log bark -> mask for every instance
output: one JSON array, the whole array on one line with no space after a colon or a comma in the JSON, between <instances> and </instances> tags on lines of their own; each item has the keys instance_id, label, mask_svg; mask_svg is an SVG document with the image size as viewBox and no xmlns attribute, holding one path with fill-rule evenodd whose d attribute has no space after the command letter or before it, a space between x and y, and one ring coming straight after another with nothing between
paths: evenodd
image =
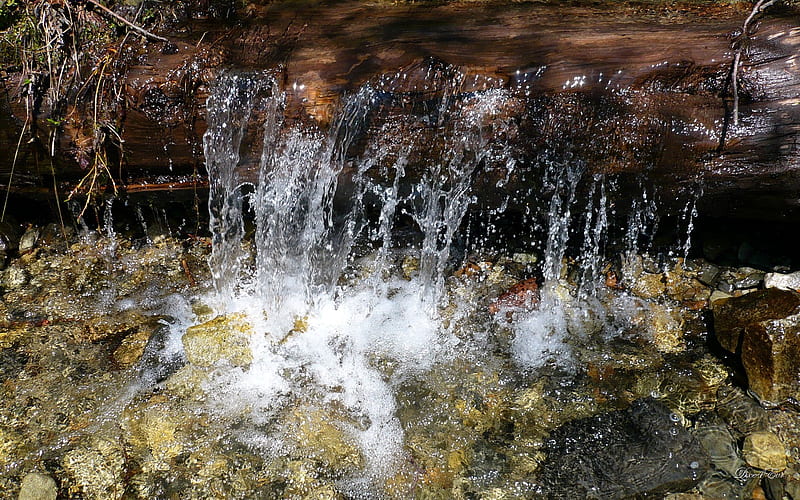
<instances>
[{"instance_id":1,"label":"log bark","mask_svg":"<svg viewBox=\"0 0 800 500\"><path fill-rule=\"evenodd\" d=\"M172 45L142 41L141 52L119 83L127 99L121 122L122 160L115 172L119 187L157 185L192 190L205 183L202 150L205 116L204 101L220 70L273 71L283 80L289 118L324 128L343 95L384 74L417 70L433 60L452 65L474 78L475 89L498 87L514 88L520 105L508 112L519 116L533 155L544 144L576 147L594 172L646 172L653 182L681 186L703 182L705 192L700 204L704 213L768 219L800 219L800 32L795 11L775 10L758 26L739 72L739 126L729 123L730 103L725 98L732 58L731 38L748 10L719 8L672 13L528 4L449 4L434 6L390 5L347 2L303 7L281 3L251 7L247 17L236 27L201 19L190 20L169 36ZM7 101L0 115L0 178L6 184L26 110L18 81L12 76L4 82ZM51 184L48 154L34 142L20 152L11 184L14 188ZM63 194L84 175L74 153L82 143L78 131L65 128L60 133L54 167ZM257 162L259 142L254 130L242 160L244 164ZM48 129L42 114L40 129ZM412 91L395 86L394 92Z\"/></svg>"}]
</instances>

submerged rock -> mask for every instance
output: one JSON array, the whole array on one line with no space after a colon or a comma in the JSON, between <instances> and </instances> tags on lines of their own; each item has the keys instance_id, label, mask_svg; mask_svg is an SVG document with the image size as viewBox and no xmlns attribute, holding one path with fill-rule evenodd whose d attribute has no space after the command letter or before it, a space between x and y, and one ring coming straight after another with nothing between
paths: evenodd
<instances>
[{"instance_id":1,"label":"submerged rock","mask_svg":"<svg viewBox=\"0 0 800 500\"><path fill-rule=\"evenodd\" d=\"M731 477L735 477L736 472L745 464L739 455L736 441L730 432L724 424L721 425L715 422L711 422L710 425L701 425L697 427L696 436L708 454L714 468L727 474Z\"/></svg>"},{"instance_id":2,"label":"submerged rock","mask_svg":"<svg viewBox=\"0 0 800 500\"><path fill-rule=\"evenodd\" d=\"M230 314L216 317L212 320L188 328L182 339L186 356L190 363L204 367L212 366L221 361L225 360L236 366L248 366L252 360L252 353L250 349L250 338L253 332L252 327L247 321L245 314Z\"/></svg>"},{"instance_id":3,"label":"submerged rock","mask_svg":"<svg viewBox=\"0 0 800 500\"><path fill-rule=\"evenodd\" d=\"M94 500L107 500L123 498L125 487L122 483L125 469L125 452L119 444L110 439L99 437L93 440L92 445L78 448L67 453L62 460L62 466L69 477L71 483L69 488L72 493L81 494L83 498Z\"/></svg>"},{"instance_id":4,"label":"submerged rock","mask_svg":"<svg viewBox=\"0 0 800 500\"><path fill-rule=\"evenodd\" d=\"M495 314L501 310L514 308L531 309L536 308L540 300L539 286L535 278L530 278L515 284L502 294L493 302L489 305L489 312Z\"/></svg>"},{"instance_id":5,"label":"submerged rock","mask_svg":"<svg viewBox=\"0 0 800 500\"><path fill-rule=\"evenodd\" d=\"M20 486L20 490L18 500L56 500L58 491L57 485L54 479L48 475L37 473L29 473L23 479Z\"/></svg>"},{"instance_id":6,"label":"submerged rock","mask_svg":"<svg viewBox=\"0 0 800 500\"><path fill-rule=\"evenodd\" d=\"M747 395L744 391L738 388L730 386L721 386L718 392L717 412L732 429L742 434L749 434L755 432L766 430L768 426L769 420L767 412L752 398Z\"/></svg>"},{"instance_id":7,"label":"submerged rock","mask_svg":"<svg viewBox=\"0 0 800 500\"><path fill-rule=\"evenodd\" d=\"M758 469L775 472L783 471L787 465L785 449L778 436L770 432L757 432L749 435L745 438L743 449L743 455L746 462L751 466Z\"/></svg>"},{"instance_id":8,"label":"submerged rock","mask_svg":"<svg viewBox=\"0 0 800 500\"><path fill-rule=\"evenodd\" d=\"M332 418L323 411L311 409L298 409L291 414L287 427L287 433L301 451L322 469L335 478L354 472L364 466L364 460L358 445L338 426L334 423Z\"/></svg>"},{"instance_id":9,"label":"submerged rock","mask_svg":"<svg viewBox=\"0 0 800 500\"><path fill-rule=\"evenodd\" d=\"M642 494L653 494L684 491L694 486L708 469L710 460L699 443L680 423L681 418L660 402L651 398L636 400L628 409L569 422L553 431L545 445L546 459L542 465L539 477L544 493L550 498L589 498L620 499Z\"/></svg>"}]
</instances>

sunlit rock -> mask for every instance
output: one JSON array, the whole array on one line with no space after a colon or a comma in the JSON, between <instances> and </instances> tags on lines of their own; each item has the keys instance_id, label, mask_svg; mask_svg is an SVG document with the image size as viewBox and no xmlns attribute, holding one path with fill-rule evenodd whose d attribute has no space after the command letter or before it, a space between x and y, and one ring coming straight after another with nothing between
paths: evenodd
<instances>
[{"instance_id":1,"label":"sunlit rock","mask_svg":"<svg viewBox=\"0 0 800 500\"><path fill-rule=\"evenodd\" d=\"M184 399L197 399L202 398L205 394L202 384L207 380L210 368L188 363L170 376L165 382L166 388L171 394Z\"/></svg>"},{"instance_id":2,"label":"sunlit rock","mask_svg":"<svg viewBox=\"0 0 800 500\"><path fill-rule=\"evenodd\" d=\"M185 353L190 363L204 367L212 366L223 360L237 366L246 366L252 362L252 353L250 347L250 339L253 333L252 327L244 314L238 313L219 316L202 324L193 326L188 328L182 338Z\"/></svg>"},{"instance_id":3,"label":"sunlit rock","mask_svg":"<svg viewBox=\"0 0 800 500\"><path fill-rule=\"evenodd\" d=\"M17 341L25 336L28 331L28 327L16 327L14 328L0 328L0 349L5 349L13 346Z\"/></svg>"},{"instance_id":4,"label":"sunlit rock","mask_svg":"<svg viewBox=\"0 0 800 500\"><path fill-rule=\"evenodd\" d=\"M152 321L142 325L124 338L119 346L112 355L116 363L123 368L129 368L138 362L143 356L149 340L153 333Z\"/></svg>"},{"instance_id":5,"label":"sunlit rock","mask_svg":"<svg viewBox=\"0 0 800 500\"><path fill-rule=\"evenodd\" d=\"M23 439L21 435L11 429L0 427L0 466L5 466L11 464L16 459L16 455L21 449L23 445Z\"/></svg>"},{"instance_id":6,"label":"sunlit rock","mask_svg":"<svg viewBox=\"0 0 800 500\"><path fill-rule=\"evenodd\" d=\"M778 436L770 432L756 432L745 437L743 448L743 456L748 465L763 470L777 472L783 471L787 465L785 449Z\"/></svg>"},{"instance_id":7,"label":"sunlit rock","mask_svg":"<svg viewBox=\"0 0 800 500\"><path fill-rule=\"evenodd\" d=\"M127 310L108 315L102 316L92 319L86 323L86 327L85 336L76 340L82 342L95 342L130 333L133 334L137 332L141 329L147 330L147 328L140 328L149 322L150 318L135 310Z\"/></svg>"},{"instance_id":8,"label":"sunlit rock","mask_svg":"<svg viewBox=\"0 0 800 500\"><path fill-rule=\"evenodd\" d=\"M645 299L652 299L662 296L666 291L666 285L664 279L664 275L660 273L649 273L645 272L638 276L629 286L632 294Z\"/></svg>"},{"instance_id":9,"label":"sunlit rock","mask_svg":"<svg viewBox=\"0 0 800 500\"><path fill-rule=\"evenodd\" d=\"M122 426L126 431L126 437L129 442L138 449L146 451L152 459L151 468L168 470L171 460L184 451L186 444L187 434L186 430L192 426L196 417L189 412L179 411L176 405L163 396L155 396L148 401L130 406L123 412Z\"/></svg>"},{"instance_id":10,"label":"sunlit rock","mask_svg":"<svg viewBox=\"0 0 800 500\"><path fill-rule=\"evenodd\" d=\"M647 321L647 327L655 347L661 352L668 353L673 353L681 351L685 349L683 319L679 311L659 304L649 304L646 311Z\"/></svg>"},{"instance_id":11,"label":"sunlit rock","mask_svg":"<svg viewBox=\"0 0 800 500\"><path fill-rule=\"evenodd\" d=\"M772 288L753 292L744 296L714 301L714 331L721 346L732 353L737 352L745 329L749 325L784 318L795 313L800 305L800 294Z\"/></svg>"},{"instance_id":12,"label":"sunlit rock","mask_svg":"<svg viewBox=\"0 0 800 500\"><path fill-rule=\"evenodd\" d=\"M314 462L307 460L294 460L289 462L284 470L284 478L286 486L283 492L283 497L289 499L342 500L344 498L330 481L318 477L320 472L322 472Z\"/></svg>"},{"instance_id":13,"label":"sunlit rock","mask_svg":"<svg viewBox=\"0 0 800 500\"><path fill-rule=\"evenodd\" d=\"M126 487L122 482L125 472L125 452L119 443L114 440L103 437L94 438L90 446L82 446L65 454L61 463L70 480L69 489L73 494L79 494L90 500L110 500L122 498Z\"/></svg>"},{"instance_id":14,"label":"sunlit rock","mask_svg":"<svg viewBox=\"0 0 800 500\"><path fill-rule=\"evenodd\" d=\"M28 280L28 275L24 268L17 265L11 265L0 273L0 284L6 291L18 289L26 284Z\"/></svg>"},{"instance_id":15,"label":"sunlit rock","mask_svg":"<svg viewBox=\"0 0 800 500\"><path fill-rule=\"evenodd\" d=\"M18 500L54 500L57 498L58 488L54 479L48 475L34 472L25 475L21 483Z\"/></svg>"},{"instance_id":16,"label":"sunlit rock","mask_svg":"<svg viewBox=\"0 0 800 500\"><path fill-rule=\"evenodd\" d=\"M764 276L764 288L777 288L785 290L789 290L800 291L800 272L793 273L786 274L776 273L769 273Z\"/></svg>"},{"instance_id":17,"label":"sunlit rock","mask_svg":"<svg viewBox=\"0 0 800 500\"><path fill-rule=\"evenodd\" d=\"M412 277L418 273L420 266L420 262L419 258L411 256L405 256L402 261L401 268L403 276L406 280L410 280Z\"/></svg>"},{"instance_id":18,"label":"sunlit rock","mask_svg":"<svg viewBox=\"0 0 800 500\"><path fill-rule=\"evenodd\" d=\"M338 477L356 471L364 465L364 459L358 446L353 439L332 420L331 415L319 410L308 408L295 410L286 425L287 437L295 443L298 449L304 456L308 456L328 474Z\"/></svg>"}]
</instances>

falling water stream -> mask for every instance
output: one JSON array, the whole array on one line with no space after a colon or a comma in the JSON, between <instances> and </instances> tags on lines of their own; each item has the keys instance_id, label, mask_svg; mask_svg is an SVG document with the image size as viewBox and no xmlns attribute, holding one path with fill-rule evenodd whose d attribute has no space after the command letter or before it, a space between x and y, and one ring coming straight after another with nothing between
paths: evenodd
<instances>
[{"instance_id":1,"label":"falling water stream","mask_svg":"<svg viewBox=\"0 0 800 500\"><path fill-rule=\"evenodd\" d=\"M540 130L572 123L572 110L560 115L531 96L527 87L540 71L510 84L431 60L368 81L342 100L325 126L302 121L291 107L291 92L273 72L221 72L206 102L208 128L203 143L209 179L210 250L202 238L183 242L150 229L140 208L132 210L145 236L140 247L119 237L113 209L123 201L112 197L105 205L103 234L86 230L72 250L84 257L62 256L28 283L28 268L46 261L21 257L4 272L8 298L42 302L40 314L69 318L52 329L67 340L30 346L52 369L19 384L43 402L32 407L52 415L71 405L59 434L48 434L50 420L29 424L45 437L31 445L24 460L57 455L65 473L90 498L102 498L110 486L149 499L185 493L234 498L397 498L501 495L532 496L548 485L540 481L546 435L564 423L626 406L631 399L672 394L666 358L684 348L684 318L692 317L682 299L666 294L667 278L694 286L697 280L674 271L687 252L701 186L693 186L684 207L671 220L660 205L663 194L642 175L616 175L598 167L573 139L542 141ZM104 375L73 391L50 394L53 377L63 377L61 366L85 365ZM676 220L679 242L659 248L658 229ZM76 294L96 298L97 310L85 311ZM74 292L63 288L65 268L74 276ZM14 408L0 417L18 422ZM22 392L15 404L30 404Z\"/></svg>"},{"instance_id":2,"label":"falling water stream","mask_svg":"<svg viewBox=\"0 0 800 500\"><path fill-rule=\"evenodd\" d=\"M528 202L545 207L546 240L542 254L540 307L503 310L493 319L476 321L474 303L486 299L466 293L450 276L469 252L480 252L482 239L473 237L475 249L463 248L462 234L475 199L471 182L479 169L504 168L506 182L518 163L514 145L504 139L503 107L514 98L509 91L487 83L467 85L466 76L455 68L422 65L412 77L402 72L371 82L344 99L327 131L284 121L285 94L270 75L226 73L218 80L207 103L209 128L203 140L210 181L209 209L213 248L209 260L214 288L207 300L218 315L244 314L255 333L249 339L252 362L245 366L221 366L206 380L207 406L222 417L246 418L233 433L244 443L274 457L291 453L291 442L279 420L291 409L311 414L336 408L335 424L352 438L364 455L363 468L340 479L340 487L356 496L380 495L378 485L409 464L397 399L405 385L462 359L488 366L501 360L483 358L487 349L497 349L491 331L510 326L513 337L505 349L521 374L547 365L570 372L574 337L617 335L620 328L606 308L638 308L628 299L601 305L595 297L611 222L609 209L614 182L601 174L589 174L582 159L565 154L540 164L543 189ZM652 196L636 199L626 225L628 250L634 256L645 233L651 230ZM256 166L242 166L239 153L246 128L254 120L258 121L263 150ZM565 288L569 247L578 238L578 291ZM415 77L431 94L419 105L392 106L391 100L420 91L409 82ZM504 204L480 231L491 235L506 209ZM533 216L518 229L523 236L535 225ZM589 184L588 195L578 196L579 185ZM187 325L180 323L174 328L179 336ZM436 144L429 143L431 130L437 136ZM244 237L250 223L252 236Z\"/></svg>"}]
</instances>

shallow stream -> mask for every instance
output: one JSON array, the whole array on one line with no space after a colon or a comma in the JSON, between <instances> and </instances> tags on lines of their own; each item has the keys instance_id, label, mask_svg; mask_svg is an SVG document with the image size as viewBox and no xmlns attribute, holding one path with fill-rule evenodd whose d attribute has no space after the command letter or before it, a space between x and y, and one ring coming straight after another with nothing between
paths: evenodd
<instances>
[{"instance_id":1,"label":"shallow stream","mask_svg":"<svg viewBox=\"0 0 800 500\"><path fill-rule=\"evenodd\" d=\"M748 272L689 258L698 187L682 192L684 209L669 221L675 241L657 245L659 191L643 182L592 171L563 144L526 159L507 109L517 105L520 91L469 77L453 67L432 62L369 82L346 98L327 129L308 127L284 118L285 92L270 73L221 75L207 101L208 127L203 143L210 180L210 238L180 239L163 234L134 243L116 234L110 208L104 230L80 232L64 240L36 227L36 243L2 270L4 328L0 333L3 405L0 409L0 487L14 497L33 472L48 477L63 498L581 498L661 497L691 490L702 498L744 498L766 488L768 478L744 463L740 438L756 430L780 434L791 467L780 470L781 491L790 492L800 443L795 407L762 407L738 387L735 364L709 341L709 306L717 285L706 277L710 267L746 278ZM477 172L494 172L498 189L518 175L538 176L537 188L478 206L472 184ZM255 120L263 146L258 168L240 165L239 150ZM745 289L762 286L764 273Z\"/></svg>"}]
</instances>

